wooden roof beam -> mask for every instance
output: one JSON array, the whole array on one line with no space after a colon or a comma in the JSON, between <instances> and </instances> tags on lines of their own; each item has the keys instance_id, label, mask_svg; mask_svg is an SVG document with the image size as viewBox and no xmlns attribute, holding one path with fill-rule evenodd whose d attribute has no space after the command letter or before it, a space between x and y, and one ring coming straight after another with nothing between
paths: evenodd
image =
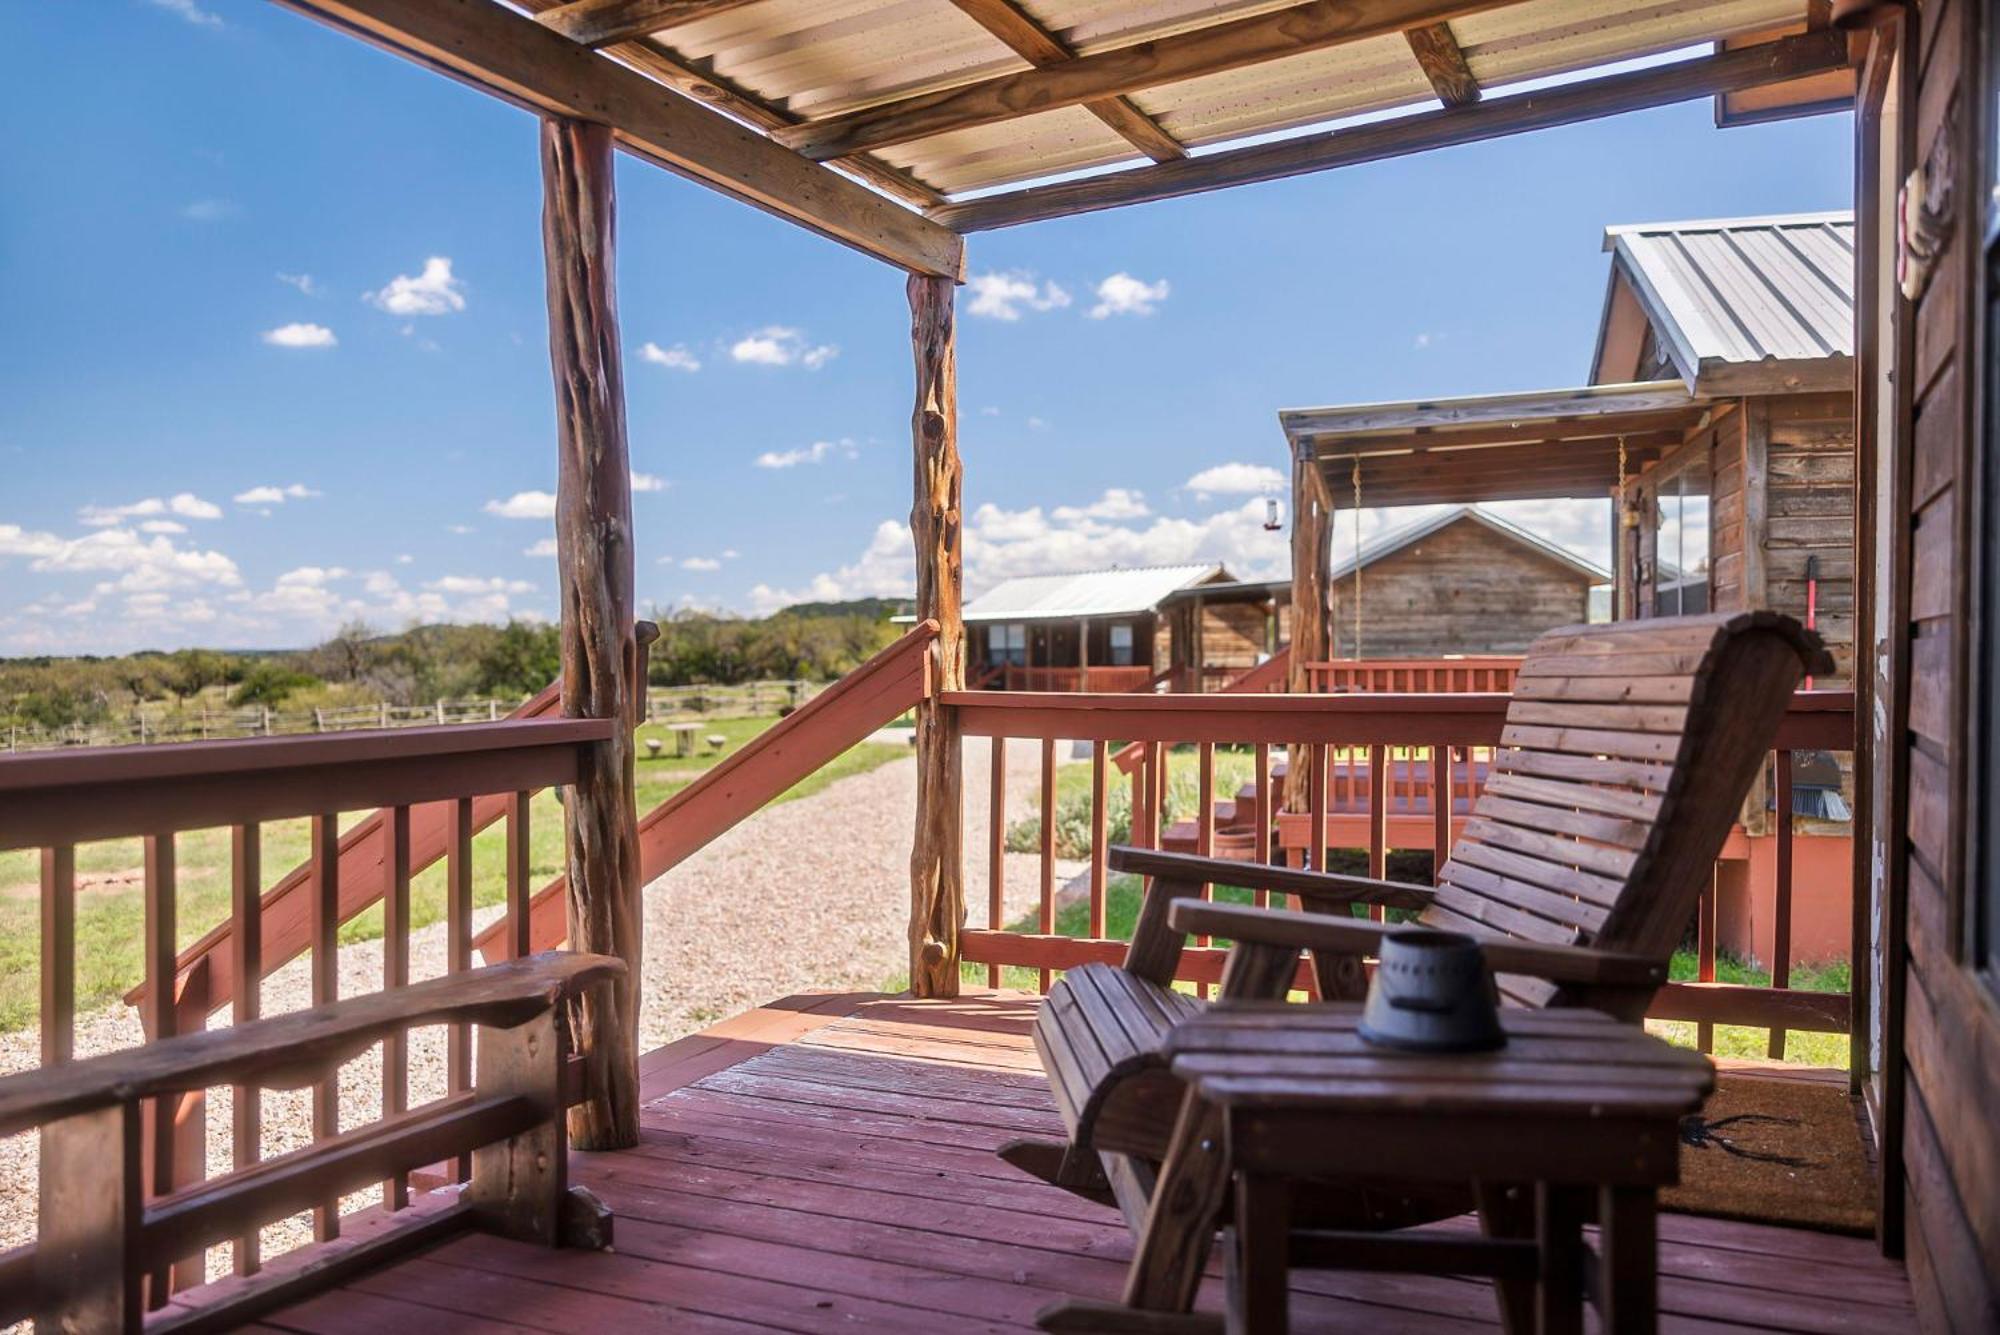
<instances>
[{"instance_id":1,"label":"wooden roof beam","mask_svg":"<svg viewBox=\"0 0 2000 1335\"><path fill-rule=\"evenodd\" d=\"M753 0L571 0L540 16L540 21L575 43L594 48L641 37L662 29L705 18L747 5Z\"/></svg>"},{"instance_id":2,"label":"wooden roof beam","mask_svg":"<svg viewBox=\"0 0 2000 1335\"><path fill-rule=\"evenodd\" d=\"M933 209L929 216L961 232L978 231L1278 179L1492 139L1789 80L1845 66L1850 62L1844 33L1818 32L1646 69L1454 107L1078 180L1015 191Z\"/></svg>"},{"instance_id":3,"label":"wooden roof beam","mask_svg":"<svg viewBox=\"0 0 2000 1335\"><path fill-rule=\"evenodd\" d=\"M1481 101L1482 90L1468 63L1464 52L1445 21L1405 30L1404 35L1415 57L1441 102L1448 107L1467 105Z\"/></svg>"},{"instance_id":4,"label":"wooden roof beam","mask_svg":"<svg viewBox=\"0 0 2000 1335\"><path fill-rule=\"evenodd\" d=\"M574 43L536 21L490 0L278 0L291 8L541 115L555 115L610 125L621 148L908 271L958 279L963 273L963 242L954 233L852 180L787 150L746 126L666 89L650 78Z\"/></svg>"},{"instance_id":5,"label":"wooden roof beam","mask_svg":"<svg viewBox=\"0 0 2000 1335\"><path fill-rule=\"evenodd\" d=\"M1511 3L1516 0L1315 0L1304 4L1076 58L1065 63L903 99L812 122L775 136L816 161L956 130L1014 119L1349 43Z\"/></svg>"},{"instance_id":6,"label":"wooden roof beam","mask_svg":"<svg viewBox=\"0 0 2000 1335\"><path fill-rule=\"evenodd\" d=\"M1011 0L952 0L958 8L1025 59L1041 69L1074 61L1075 53ZM1186 148L1146 113L1123 96L1087 100L1082 105L1107 126L1157 163L1186 157Z\"/></svg>"}]
</instances>

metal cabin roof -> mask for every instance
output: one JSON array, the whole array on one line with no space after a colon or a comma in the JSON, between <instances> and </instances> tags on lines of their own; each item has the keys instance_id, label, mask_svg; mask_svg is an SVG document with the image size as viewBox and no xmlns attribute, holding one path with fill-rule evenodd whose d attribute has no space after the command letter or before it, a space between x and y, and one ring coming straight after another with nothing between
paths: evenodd
<instances>
[{"instance_id":1,"label":"metal cabin roof","mask_svg":"<svg viewBox=\"0 0 2000 1335\"><path fill-rule=\"evenodd\" d=\"M1826 213L1614 226L1606 229L1604 246L1615 258L1594 364L1597 375L1624 378L1633 368L1605 365L1618 314L1618 284L1627 283L1663 349L1691 392L1721 394L1836 389L1851 386L1854 345L1854 224L1851 212Z\"/></svg>"},{"instance_id":2,"label":"metal cabin roof","mask_svg":"<svg viewBox=\"0 0 2000 1335\"><path fill-rule=\"evenodd\" d=\"M1332 583L1352 574L1357 567L1364 569L1461 521L1471 520L1570 569L1595 584L1610 583L1612 573L1527 529L1474 506L1459 506L1379 534L1363 543L1357 557L1353 552L1333 565L1328 578Z\"/></svg>"},{"instance_id":3,"label":"metal cabin roof","mask_svg":"<svg viewBox=\"0 0 2000 1335\"><path fill-rule=\"evenodd\" d=\"M962 614L966 622L1050 620L1139 614L1153 610L1167 595L1225 573L1222 565L1210 563L1154 566L1016 577L1003 582L966 604Z\"/></svg>"}]
</instances>

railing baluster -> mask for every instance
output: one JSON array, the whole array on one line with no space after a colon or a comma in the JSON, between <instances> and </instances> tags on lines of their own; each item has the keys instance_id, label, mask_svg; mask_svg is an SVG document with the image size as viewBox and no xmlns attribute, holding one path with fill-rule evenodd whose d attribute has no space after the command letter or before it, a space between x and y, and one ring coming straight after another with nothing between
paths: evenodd
<instances>
[{"instance_id":1,"label":"railing baluster","mask_svg":"<svg viewBox=\"0 0 2000 1335\"><path fill-rule=\"evenodd\" d=\"M1102 739L1092 743L1091 764L1091 844L1089 920L1089 934L1092 939L1103 939L1106 930L1108 792L1107 787L1107 745Z\"/></svg>"},{"instance_id":2,"label":"railing baluster","mask_svg":"<svg viewBox=\"0 0 2000 1335\"><path fill-rule=\"evenodd\" d=\"M1275 814L1270 797L1270 748L1267 742L1258 742L1253 749L1253 783L1256 818L1253 835L1255 860L1262 865L1271 862L1271 833ZM1259 889L1253 892L1257 907L1269 907L1269 894L1268 890Z\"/></svg>"},{"instance_id":3,"label":"railing baluster","mask_svg":"<svg viewBox=\"0 0 2000 1335\"><path fill-rule=\"evenodd\" d=\"M1038 930L1045 935L1053 934L1055 926L1054 888L1055 830L1055 739L1045 736L1041 740L1040 763L1040 849ZM1039 971L1039 989L1044 995L1048 992L1052 977L1051 970L1044 968Z\"/></svg>"},{"instance_id":4,"label":"railing baluster","mask_svg":"<svg viewBox=\"0 0 2000 1335\"><path fill-rule=\"evenodd\" d=\"M989 807L988 929L998 931L1004 928L1005 837L1006 811L1006 737L997 735L991 739ZM988 965L988 987L997 989L1001 984L1002 966Z\"/></svg>"},{"instance_id":5,"label":"railing baluster","mask_svg":"<svg viewBox=\"0 0 2000 1335\"><path fill-rule=\"evenodd\" d=\"M150 1043L173 1037L177 1016L175 1002L177 965L175 840L171 833L144 837L144 935L145 971L148 987L141 1021ZM176 1118L181 1096L172 1094L155 1097L149 1105L145 1149L149 1161L143 1190L148 1198L169 1194L175 1187ZM147 1306L154 1310L164 1306L172 1288L172 1263L158 1265L149 1275Z\"/></svg>"},{"instance_id":6,"label":"railing baluster","mask_svg":"<svg viewBox=\"0 0 2000 1335\"><path fill-rule=\"evenodd\" d=\"M312 862L310 912L312 1004L329 1005L338 999L339 847L337 813L322 813L311 818L311 856ZM315 1144L339 1133L339 1085L337 1068L314 1085L311 1131ZM315 1239L325 1241L339 1236L339 1200L332 1197L314 1209Z\"/></svg>"},{"instance_id":7,"label":"railing baluster","mask_svg":"<svg viewBox=\"0 0 2000 1335\"><path fill-rule=\"evenodd\" d=\"M1789 984L1793 906L1793 839L1794 831L1793 790L1794 786L1793 757L1789 751L1775 751L1775 872L1771 982L1772 989L1787 989ZM1767 1054L1771 1059L1784 1060L1787 1030L1774 1026L1769 1033Z\"/></svg>"},{"instance_id":8,"label":"railing baluster","mask_svg":"<svg viewBox=\"0 0 2000 1335\"><path fill-rule=\"evenodd\" d=\"M1196 851L1199 856L1207 857L1213 854L1214 816L1214 744L1204 740L1197 745L1198 769L1196 821ZM1199 894L1204 901L1213 899L1213 885L1205 881L1200 884ZM1206 999L1210 989L1206 982L1197 984L1197 995ZM1211 938L1198 935L1195 944L1205 947L1211 944Z\"/></svg>"},{"instance_id":9,"label":"railing baluster","mask_svg":"<svg viewBox=\"0 0 2000 1335\"><path fill-rule=\"evenodd\" d=\"M509 952L511 958L523 958L532 952L530 932L530 898L532 894L530 856L530 810L531 792L521 791L510 794L506 815L506 885Z\"/></svg>"},{"instance_id":10,"label":"railing baluster","mask_svg":"<svg viewBox=\"0 0 2000 1335\"><path fill-rule=\"evenodd\" d=\"M471 968L472 868L472 844L474 825L470 797L452 800L449 810L447 845L446 896L447 973L457 974ZM471 1088L471 1035L469 1025L455 1022L449 1029L447 1061L448 1091L455 1094ZM456 1181L469 1181L471 1167L469 1153L457 1158Z\"/></svg>"},{"instance_id":11,"label":"railing baluster","mask_svg":"<svg viewBox=\"0 0 2000 1335\"><path fill-rule=\"evenodd\" d=\"M1383 879L1386 875L1387 830L1390 784L1388 748L1381 744L1373 744L1368 749L1369 795L1368 799L1369 825L1368 874L1375 879ZM1370 907L1370 918L1379 922L1385 919L1386 909L1378 904Z\"/></svg>"},{"instance_id":12,"label":"railing baluster","mask_svg":"<svg viewBox=\"0 0 2000 1335\"><path fill-rule=\"evenodd\" d=\"M1313 870L1322 871L1326 868L1329 773L1329 748L1322 744L1309 744L1301 750L1307 767L1308 808L1310 819L1307 844L1308 864Z\"/></svg>"},{"instance_id":13,"label":"railing baluster","mask_svg":"<svg viewBox=\"0 0 2000 1335\"><path fill-rule=\"evenodd\" d=\"M1453 792L1453 748L1447 743L1437 743L1431 748L1431 797L1433 813L1434 884L1441 883L1440 874L1447 859L1452 842Z\"/></svg>"},{"instance_id":14,"label":"railing baluster","mask_svg":"<svg viewBox=\"0 0 2000 1335\"><path fill-rule=\"evenodd\" d=\"M1717 899L1714 869L1711 867L1708 881L1701 891L1697 908L1697 981L1703 983L1715 982L1716 968ZM1712 1053L1714 1038L1712 1022L1703 1020L1697 1024L1697 1048L1704 1053Z\"/></svg>"},{"instance_id":15,"label":"railing baluster","mask_svg":"<svg viewBox=\"0 0 2000 1335\"><path fill-rule=\"evenodd\" d=\"M262 950L262 916L261 827L253 822L232 827L231 870L231 960L233 980L231 1022L239 1026L259 1019L261 1010ZM261 1088L254 1085L234 1085L232 1092L232 1143L234 1167L239 1171L255 1165L261 1158ZM234 1270L238 1276L253 1276L260 1267L260 1238L258 1229L252 1226L234 1240Z\"/></svg>"},{"instance_id":16,"label":"railing baluster","mask_svg":"<svg viewBox=\"0 0 2000 1335\"><path fill-rule=\"evenodd\" d=\"M40 1024L42 1065L51 1067L71 1060L74 1048L75 948L75 851L71 844L41 850Z\"/></svg>"},{"instance_id":17,"label":"railing baluster","mask_svg":"<svg viewBox=\"0 0 2000 1335\"><path fill-rule=\"evenodd\" d=\"M409 984L410 928L410 808L400 804L392 809L389 825L388 874L383 897L384 966L383 985L385 991L399 990ZM408 1108L408 1033L401 1029L385 1037L383 1052L383 1114L386 1119L401 1114ZM383 1184L383 1206L392 1211L403 1209L409 1204L409 1182L407 1174L395 1174Z\"/></svg>"}]
</instances>

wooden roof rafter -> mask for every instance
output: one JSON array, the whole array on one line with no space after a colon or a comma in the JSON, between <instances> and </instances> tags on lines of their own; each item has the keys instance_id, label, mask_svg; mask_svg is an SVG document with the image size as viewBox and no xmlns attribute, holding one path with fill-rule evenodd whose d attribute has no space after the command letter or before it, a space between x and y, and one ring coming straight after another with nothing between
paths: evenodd
<instances>
[{"instance_id":1,"label":"wooden roof rafter","mask_svg":"<svg viewBox=\"0 0 2000 1335\"><path fill-rule=\"evenodd\" d=\"M1418 63L1431 83L1440 101L1447 107L1466 105L1480 101L1483 92L1448 22L1439 22L1406 29L1404 35Z\"/></svg>"},{"instance_id":2,"label":"wooden roof rafter","mask_svg":"<svg viewBox=\"0 0 2000 1335\"><path fill-rule=\"evenodd\" d=\"M1077 55L1012 0L951 0L954 5L1038 68L1064 65L1075 60ZM1157 163L1185 158L1187 150L1155 120L1122 95L1089 100L1081 104L1097 118Z\"/></svg>"},{"instance_id":3,"label":"wooden roof rafter","mask_svg":"<svg viewBox=\"0 0 2000 1335\"><path fill-rule=\"evenodd\" d=\"M1512 3L1518 0L1312 0L1306 3L1078 57L1067 62L904 98L817 120L779 134L779 140L816 161L1024 117L1322 50Z\"/></svg>"},{"instance_id":4,"label":"wooden roof rafter","mask_svg":"<svg viewBox=\"0 0 2000 1335\"><path fill-rule=\"evenodd\" d=\"M1802 78L1851 64L1846 34L1825 30L1619 74L1605 75L1544 89L1192 157L1184 160L1001 193L930 209L927 215L963 234L1188 195L1467 144Z\"/></svg>"}]
</instances>

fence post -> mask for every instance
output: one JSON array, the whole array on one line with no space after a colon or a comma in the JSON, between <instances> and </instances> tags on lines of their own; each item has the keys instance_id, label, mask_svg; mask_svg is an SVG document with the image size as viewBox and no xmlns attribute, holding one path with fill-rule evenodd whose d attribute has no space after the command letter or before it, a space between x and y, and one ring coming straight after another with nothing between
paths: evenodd
<instances>
[{"instance_id":1,"label":"fence post","mask_svg":"<svg viewBox=\"0 0 2000 1335\"><path fill-rule=\"evenodd\" d=\"M314 729L315 733L323 733L325 730L323 709L319 707L315 707L313 711L314 725Z\"/></svg>"},{"instance_id":2,"label":"fence post","mask_svg":"<svg viewBox=\"0 0 2000 1335\"><path fill-rule=\"evenodd\" d=\"M386 701L382 701L379 706L379 727L386 729L390 725L389 713L390 707Z\"/></svg>"},{"instance_id":3,"label":"fence post","mask_svg":"<svg viewBox=\"0 0 2000 1335\"><path fill-rule=\"evenodd\" d=\"M271 708L267 705L262 707L262 729L263 735L268 736L272 735L273 728L272 723L272 713Z\"/></svg>"},{"instance_id":4,"label":"fence post","mask_svg":"<svg viewBox=\"0 0 2000 1335\"><path fill-rule=\"evenodd\" d=\"M445 703L441 697L435 703L435 720L437 724L442 725L446 722Z\"/></svg>"},{"instance_id":5,"label":"fence post","mask_svg":"<svg viewBox=\"0 0 2000 1335\"><path fill-rule=\"evenodd\" d=\"M488 707L489 721L497 721L499 717L497 700L489 699L487 703Z\"/></svg>"}]
</instances>

